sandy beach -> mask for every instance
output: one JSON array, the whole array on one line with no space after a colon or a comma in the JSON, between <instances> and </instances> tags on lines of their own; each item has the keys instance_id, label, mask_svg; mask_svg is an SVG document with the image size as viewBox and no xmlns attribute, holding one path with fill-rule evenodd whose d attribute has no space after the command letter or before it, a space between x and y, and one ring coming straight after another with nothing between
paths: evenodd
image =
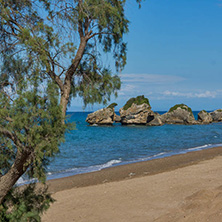
<instances>
[{"instance_id":1,"label":"sandy beach","mask_svg":"<svg viewBox=\"0 0 222 222\"><path fill-rule=\"evenodd\" d=\"M42 218L42 222L69 222L73 221L84 222L99 221L118 222L131 222L153 221L170 222L177 221L202 222L207 221L218 222L222 221L222 147L218 147L205 150L191 152L160 159L109 168L96 172L48 181L49 189L56 201Z\"/></svg>"}]
</instances>

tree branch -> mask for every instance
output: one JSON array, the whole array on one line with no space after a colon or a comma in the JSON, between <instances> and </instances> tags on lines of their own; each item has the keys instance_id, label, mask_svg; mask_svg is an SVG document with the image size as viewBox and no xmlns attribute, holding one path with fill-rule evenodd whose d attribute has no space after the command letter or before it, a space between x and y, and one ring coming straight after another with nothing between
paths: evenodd
<instances>
[{"instance_id":1,"label":"tree branch","mask_svg":"<svg viewBox=\"0 0 222 222\"><path fill-rule=\"evenodd\" d=\"M62 81L59 76L58 76L51 70L47 72L50 77L56 82L62 92L64 90L64 86Z\"/></svg>"},{"instance_id":2,"label":"tree branch","mask_svg":"<svg viewBox=\"0 0 222 222\"><path fill-rule=\"evenodd\" d=\"M24 148L23 144L21 142L17 137L16 134L13 133L6 129L2 127L0 127L0 134L1 134L12 140L17 147Z\"/></svg>"},{"instance_id":3,"label":"tree branch","mask_svg":"<svg viewBox=\"0 0 222 222\"><path fill-rule=\"evenodd\" d=\"M94 33L94 34L92 34L92 30L89 36L88 39L90 39L96 36L96 35L115 35L113 33L108 33L108 32L100 32L100 33ZM92 35L91 34L92 34Z\"/></svg>"}]
</instances>

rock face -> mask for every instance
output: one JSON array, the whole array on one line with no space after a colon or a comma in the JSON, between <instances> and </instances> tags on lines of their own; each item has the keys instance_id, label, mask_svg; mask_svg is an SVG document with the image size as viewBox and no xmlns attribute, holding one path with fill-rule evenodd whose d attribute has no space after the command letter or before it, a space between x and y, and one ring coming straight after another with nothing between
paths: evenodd
<instances>
[{"instance_id":1,"label":"rock face","mask_svg":"<svg viewBox=\"0 0 222 222\"><path fill-rule=\"evenodd\" d=\"M121 117L118 115L114 114L114 120L116 123L120 123L121 121Z\"/></svg>"},{"instance_id":2,"label":"rock face","mask_svg":"<svg viewBox=\"0 0 222 222\"><path fill-rule=\"evenodd\" d=\"M219 110L215 110L215 111L210 113L211 116L213 120L213 122L218 122L222 121L222 109L217 109Z\"/></svg>"},{"instance_id":3,"label":"rock face","mask_svg":"<svg viewBox=\"0 0 222 222\"><path fill-rule=\"evenodd\" d=\"M151 107L148 99L146 98L142 95L143 96L137 96L136 98L132 98L128 100L124 106L119 111L120 113L121 123L124 125L134 124L141 125L156 126L163 125L163 124L158 113L154 113L151 109Z\"/></svg>"},{"instance_id":4,"label":"rock face","mask_svg":"<svg viewBox=\"0 0 222 222\"><path fill-rule=\"evenodd\" d=\"M121 122L123 125L133 124L142 125L147 125L149 122L150 124L151 125L157 125L162 124L156 119L155 118L155 114L151 109L151 107L148 99L143 96L145 95L140 95L142 96L137 96L136 98L132 98L128 100L124 106L119 110L120 114Z\"/></svg>"},{"instance_id":5,"label":"rock face","mask_svg":"<svg viewBox=\"0 0 222 222\"><path fill-rule=\"evenodd\" d=\"M106 108L99 110L88 115L86 121L87 122L92 125L94 124L99 125L111 125L115 122L119 123L119 122L123 125L127 125L134 124L138 125L155 126L160 126L166 124L181 124L185 125L204 124L208 124L214 122L222 122L222 109L218 109L210 113L203 110L198 113L198 120L196 121L193 114L191 108L184 104L178 104L170 108L168 112L162 115L159 114L152 111L150 105L149 100L143 96L138 96L134 98L129 99L123 107L119 110L120 116L115 114L114 107L118 105L115 103L113 103Z\"/></svg>"},{"instance_id":6,"label":"rock face","mask_svg":"<svg viewBox=\"0 0 222 222\"><path fill-rule=\"evenodd\" d=\"M197 122L194 117L191 109L186 105L182 104L178 104L173 107L166 113L161 116L161 121L165 124L181 124L190 125L197 124Z\"/></svg>"},{"instance_id":7,"label":"rock face","mask_svg":"<svg viewBox=\"0 0 222 222\"><path fill-rule=\"evenodd\" d=\"M114 121L114 115L115 117L114 108L103 108L105 109L101 109L92 113L88 114L86 121L87 122L92 125L94 124L101 125L112 125Z\"/></svg>"},{"instance_id":8,"label":"rock face","mask_svg":"<svg viewBox=\"0 0 222 222\"><path fill-rule=\"evenodd\" d=\"M153 117L150 113L149 117L148 115L147 124L145 125L150 126L159 126L163 125L163 122L162 122L160 114L156 113L154 113Z\"/></svg>"},{"instance_id":9,"label":"rock face","mask_svg":"<svg viewBox=\"0 0 222 222\"><path fill-rule=\"evenodd\" d=\"M208 124L212 122L213 120L213 119L210 113L209 113L204 110L203 110L199 112L198 115L198 121L204 124Z\"/></svg>"},{"instance_id":10,"label":"rock face","mask_svg":"<svg viewBox=\"0 0 222 222\"><path fill-rule=\"evenodd\" d=\"M150 109L151 107L147 104L145 103L140 105L136 105L134 102L127 110L124 110L124 108L122 108L119 110L121 119L121 122L123 125L130 124L146 125L148 120L148 116L154 116L154 112Z\"/></svg>"}]
</instances>

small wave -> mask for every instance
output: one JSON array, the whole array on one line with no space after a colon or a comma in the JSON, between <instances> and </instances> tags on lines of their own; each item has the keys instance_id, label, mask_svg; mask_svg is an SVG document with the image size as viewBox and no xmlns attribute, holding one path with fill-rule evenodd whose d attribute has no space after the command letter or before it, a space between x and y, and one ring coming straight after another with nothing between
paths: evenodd
<instances>
[{"instance_id":1,"label":"small wave","mask_svg":"<svg viewBox=\"0 0 222 222\"><path fill-rule=\"evenodd\" d=\"M184 154L189 152L201 150L211 148L218 147L222 146L222 144L205 144L207 145L199 146L195 147L182 150L174 152L175 151L167 152L163 152L152 155L153 156L148 156L144 158L141 158L129 161L122 162L122 164L128 164L138 162L147 161L149 160L162 158L171 156L180 154Z\"/></svg>"},{"instance_id":2,"label":"small wave","mask_svg":"<svg viewBox=\"0 0 222 222\"><path fill-rule=\"evenodd\" d=\"M145 161L158 158L159 156L160 158L165 156L166 152L162 152L160 153L145 157L130 161L125 162L127 163L131 163Z\"/></svg>"},{"instance_id":3,"label":"small wave","mask_svg":"<svg viewBox=\"0 0 222 222\"><path fill-rule=\"evenodd\" d=\"M116 164L121 163L121 162L120 158L119 160L112 160L102 165L97 165L101 167L101 169L110 167Z\"/></svg>"},{"instance_id":4,"label":"small wave","mask_svg":"<svg viewBox=\"0 0 222 222\"><path fill-rule=\"evenodd\" d=\"M70 176L80 174L92 172L99 171L103 169L108 168L121 163L122 162L121 159L117 159L119 160L113 159L115 160L111 160L103 164L86 167L76 168L67 169L59 172L48 172L47 175L47 180Z\"/></svg>"},{"instance_id":5,"label":"small wave","mask_svg":"<svg viewBox=\"0 0 222 222\"><path fill-rule=\"evenodd\" d=\"M191 151L192 149L192 151L196 150L200 150L209 148L218 147L222 146L222 144L204 144L206 145L191 148L190 148L186 150Z\"/></svg>"},{"instance_id":6,"label":"small wave","mask_svg":"<svg viewBox=\"0 0 222 222\"><path fill-rule=\"evenodd\" d=\"M190 151L193 150L198 150L210 147L212 144L207 144L205 145L191 148L186 149Z\"/></svg>"},{"instance_id":7,"label":"small wave","mask_svg":"<svg viewBox=\"0 0 222 222\"><path fill-rule=\"evenodd\" d=\"M152 156L153 158L164 155L165 153L166 155L166 152L162 152L157 154Z\"/></svg>"}]
</instances>

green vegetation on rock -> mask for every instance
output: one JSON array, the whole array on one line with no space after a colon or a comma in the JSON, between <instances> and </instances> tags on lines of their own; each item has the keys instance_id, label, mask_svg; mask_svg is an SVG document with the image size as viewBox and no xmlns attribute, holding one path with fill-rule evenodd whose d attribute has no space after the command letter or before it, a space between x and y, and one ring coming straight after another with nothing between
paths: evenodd
<instances>
[{"instance_id":1,"label":"green vegetation on rock","mask_svg":"<svg viewBox=\"0 0 222 222\"><path fill-rule=\"evenodd\" d=\"M170 108L169 112L172 112L178 108L180 108L186 110L192 115L193 115L192 109L186 105L184 104L176 104L176 105Z\"/></svg>"},{"instance_id":2,"label":"green vegetation on rock","mask_svg":"<svg viewBox=\"0 0 222 222\"><path fill-rule=\"evenodd\" d=\"M110 108L112 109L119 104L117 104L117 103L113 103L111 104L106 108Z\"/></svg>"},{"instance_id":3,"label":"green vegetation on rock","mask_svg":"<svg viewBox=\"0 0 222 222\"><path fill-rule=\"evenodd\" d=\"M140 95L142 96L138 96L135 98L130 98L123 107L124 110L126 110L131 107L133 103L137 105L141 105L145 103L146 104L148 104L151 109L151 107L148 99L143 96L145 95Z\"/></svg>"}]
</instances>

